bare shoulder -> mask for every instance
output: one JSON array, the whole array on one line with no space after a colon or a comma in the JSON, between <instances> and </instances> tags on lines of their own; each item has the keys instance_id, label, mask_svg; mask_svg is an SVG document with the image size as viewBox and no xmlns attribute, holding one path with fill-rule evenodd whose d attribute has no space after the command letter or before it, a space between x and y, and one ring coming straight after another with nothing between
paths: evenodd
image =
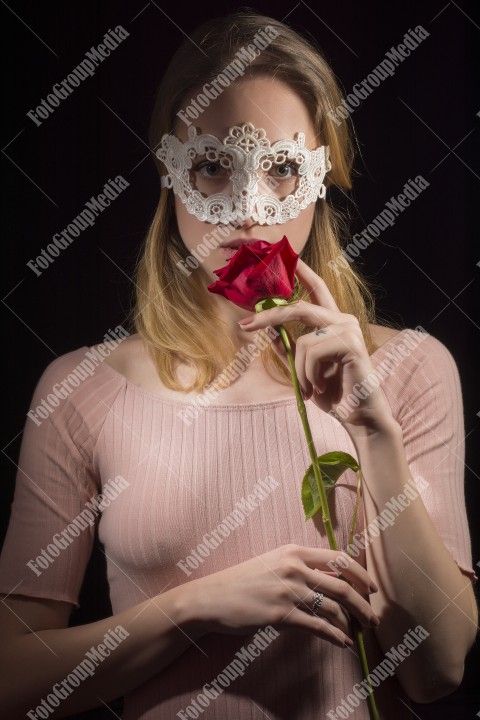
<instances>
[{"instance_id":1,"label":"bare shoulder","mask_svg":"<svg viewBox=\"0 0 480 720\"><path fill-rule=\"evenodd\" d=\"M136 333L130 335L117 344L112 350L109 355L105 358L105 362L119 372L123 372L128 367L131 362L137 362L144 355L144 345L139 335Z\"/></svg>"},{"instance_id":2,"label":"bare shoulder","mask_svg":"<svg viewBox=\"0 0 480 720\"><path fill-rule=\"evenodd\" d=\"M373 324L369 325L372 336L372 338L377 348L381 347L384 344L398 334L401 330L397 328L393 328L385 326Z\"/></svg>"},{"instance_id":3,"label":"bare shoulder","mask_svg":"<svg viewBox=\"0 0 480 720\"><path fill-rule=\"evenodd\" d=\"M145 387L146 382L154 378L158 381L155 368L153 361L147 351L141 336L137 333L131 335L124 339L115 347L105 359L104 362L117 372L123 375L131 382L140 386Z\"/></svg>"}]
</instances>

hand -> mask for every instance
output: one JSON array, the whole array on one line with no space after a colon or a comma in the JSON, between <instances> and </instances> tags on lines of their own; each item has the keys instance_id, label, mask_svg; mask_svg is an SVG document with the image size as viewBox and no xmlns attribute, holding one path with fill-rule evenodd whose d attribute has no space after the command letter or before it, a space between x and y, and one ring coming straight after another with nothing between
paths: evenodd
<instances>
[{"instance_id":1,"label":"hand","mask_svg":"<svg viewBox=\"0 0 480 720\"><path fill-rule=\"evenodd\" d=\"M270 326L274 327L294 320L319 329L319 335L315 331L301 336L296 343L289 337L295 361L295 366L299 383L304 393L304 399L311 399L321 409L332 414L345 425L350 434L355 434L355 430L376 431L392 424L393 416L382 389L365 383L370 373L374 372L359 323L355 316L340 312L324 280L299 258L296 273L301 283L309 292L311 303L301 300L292 304L264 310L254 315L251 323L245 326L247 318L239 323L243 330L254 331ZM272 343L275 351L288 368L288 359L281 338L277 337Z\"/></svg>"},{"instance_id":2,"label":"hand","mask_svg":"<svg viewBox=\"0 0 480 720\"><path fill-rule=\"evenodd\" d=\"M289 544L239 564L188 583L189 595L195 598L196 617L209 632L236 634L248 634L267 625L300 629L314 634L340 647L351 646L349 619L347 613L352 613L366 627L377 626L379 621L367 601L361 596L377 590L365 569L350 558L342 566L348 567L342 573L352 586L328 570L330 562L338 560L339 551L305 547ZM325 594L316 618L311 612L316 591Z\"/></svg>"}]
</instances>

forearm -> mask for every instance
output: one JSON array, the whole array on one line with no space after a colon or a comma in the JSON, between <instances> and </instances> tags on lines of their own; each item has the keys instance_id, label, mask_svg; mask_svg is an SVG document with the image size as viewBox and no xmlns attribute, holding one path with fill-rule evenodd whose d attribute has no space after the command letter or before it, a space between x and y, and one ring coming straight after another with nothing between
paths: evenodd
<instances>
[{"instance_id":1,"label":"forearm","mask_svg":"<svg viewBox=\"0 0 480 720\"><path fill-rule=\"evenodd\" d=\"M372 607L382 620L376 634L384 652L401 642L406 631L420 625L431 635L397 668L397 674L406 691L418 701L429 701L453 691L463 675L464 658L474 640L477 620L475 603L470 580L462 575L438 534L419 495L396 516L392 526L388 526L366 547L368 572L379 587L379 592L371 597ZM401 428L392 422L387 429L372 436L354 439L364 478L363 491L366 526L380 514L388 501L404 492L406 484L411 477L404 452Z\"/></svg>"},{"instance_id":2,"label":"forearm","mask_svg":"<svg viewBox=\"0 0 480 720\"><path fill-rule=\"evenodd\" d=\"M60 718L95 707L125 694L151 678L172 662L204 634L200 624L190 617L186 598L188 584L176 588L137 605L128 610L97 622L73 628L45 630L13 637L3 645L2 696L1 701L2 709L9 718L24 718L27 711L34 710L51 693L54 686L60 687L63 694L74 685L62 683L73 670L88 658L87 653L104 642L106 633L110 638L115 634L107 632L119 626L125 630L119 633L126 637L116 645L104 659L90 664L95 666L92 676L83 671L87 677L65 699L61 699L58 709L49 717Z\"/></svg>"}]
</instances>

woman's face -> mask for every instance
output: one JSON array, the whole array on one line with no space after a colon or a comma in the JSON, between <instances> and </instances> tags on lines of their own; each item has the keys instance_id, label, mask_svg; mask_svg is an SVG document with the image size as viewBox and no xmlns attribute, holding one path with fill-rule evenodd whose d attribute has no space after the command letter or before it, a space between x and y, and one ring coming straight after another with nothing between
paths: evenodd
<instances>
[{"instance_id":1,"label":"woman's face","mask_svg":"<svg viewBox=\"0 0 480 720\"><path fill-rule=\"evenodd\" d=\"M259 77L237 81L214 100L193 123L199 134L212 134L222 141L228 134L230 127L248 122L265 130L267 138L272 144L279 140L294 140L298 132L305 133L305 146L312 151L321 145L320 139L315 135L313 124L306 106L300 97L287 85L281 81ZM250 219L225 226L225 234L219 234L217 225L201 221L187 211L180 199L175 194L175 206L178 229L187 250L193 251L207 239L213 244L209 237L216 229L216 242L223 243L243 239L250 241L263 240L272 244L280 241L285 234L292 248L300 255L308 239L314 215L315 203L308 205L297 217L282 224L264 225ZM260 183L260 192L280 198L294 192L296 180L292 177L293 170L283 167L271 167L265 184ZM200 169L192 173L192 182L204 195L225 191L225 182L214 174L219 171L207 162L193 164ZM201 261L201 266L207 274L208 284L218 279L213 271L226 265L233 252L218 245ZM180 119L175 133L181 141L188 140L187 125ZM188 105L188 98L182 109ZM191 271L199 272L200 268Z\"/></svg>"}]
</instances>

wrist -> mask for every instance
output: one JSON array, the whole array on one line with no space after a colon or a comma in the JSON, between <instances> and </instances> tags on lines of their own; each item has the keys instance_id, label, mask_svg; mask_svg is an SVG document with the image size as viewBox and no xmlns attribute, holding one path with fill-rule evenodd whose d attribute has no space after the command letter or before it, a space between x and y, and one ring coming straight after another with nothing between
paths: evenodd
<instances>
[{"instance_id":1,"label":"wrist","mask_svg":"<svg viewBox=\"0 0 480 720\"><path fill-rule=\"evenodd\" d=\"M402 492L405 485L412 477L407 461L403 440L403 432L399 424L394 421L374 433L366 434L352 438L354 444L364 480L368 483L369 492L373 492L377 506L382 506L391 499L391 496Z\"/></svg>"},{"instance_id":2,"label":"wrist","mask_svg":"<svg viewBox=\"0 0 480 720\"><path fill-rule=\"evenodd\" d=\"M208 618L205 611L205 606L199 584L197 589L198 580L194 580L178 586L171 591L174 595L173 600L173 612L172 619L178 627L189 634L193 639L197 639L209 632L208 622Z\"/></svg>"},{"instance_id":3,"label":"wrist","mask_svg":"<svg viewBox=\"0 0 480 720\"><path fill-rule=\"evenodd\" d=\"M360 425L349 425L347 421L343 424L355 445L394 443L399 443L403 446L403 432L401 427L392 415L388 414L383 417L376 417L371 419L371 422Z\"/></svg>"}]
</instances>

